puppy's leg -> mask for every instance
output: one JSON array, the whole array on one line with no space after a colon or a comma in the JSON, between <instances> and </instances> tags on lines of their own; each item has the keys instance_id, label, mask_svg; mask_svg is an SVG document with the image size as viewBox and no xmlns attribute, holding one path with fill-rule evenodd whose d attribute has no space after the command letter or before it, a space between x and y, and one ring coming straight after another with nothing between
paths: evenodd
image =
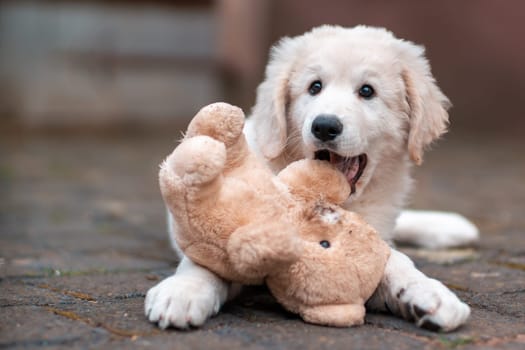
<instances>
[{"instance_id":1,"label":"puppy's leg","mask_svg":"<svg viewBox=\"0 0 525 350\"><path fill-rule=\"evenodd\" d=\"M172 216L168 212L168 219L171 242L181 261L174 275L166 278L148 291L145 301L145 314L151 322L158 323L159 327L164 329L170 326L181 328L187 328L191 326L201 326L208 319L217 313L225 301L235 297L240 291L240 285L226 282L208 270L194 263L183 255L174 238L179 228Z\"/></svg>"},{"instance_id":2,"label":"puppy's leg","mask_svg":"<svg viewBox=\"0 0 525 350\"><path fill-rule=\"evenodd\" d=\"M429 211L418 211L406 210L401 213L397 220L394 232L394 240L399 243L405 243L431 249L435 249L462 246L471 244L479 240L479 232L476 226L464 217L456 213Z\"/></svg>"},{"instance_id":3,"label":"puppy's leg","mask_svg":"<svg viewBox=\"0 0 525 350\"><path fill-rule=\"evenodd\" d=\"M187 328L191 326L201 326L211 317L215 315L228 298L238 294L238 287L225 281L206 269L193 263L190 259L184 257L178 267L175 274L165 279L148 291L145 300L145 314L151 322L158 323L159 327L163 329L172 326L179 328Z\"/></svg>"},{"instance_id":4,"label":"puppy's leg","mask_svg":"<svg viewBox=\"0 0 525 350\"><path fill-rule=\"evenodd\" d=\"M392 249L390 257L386 265L384 277L375 293L367 303L367 307L374 310L389 310L394 314L415 322L417 326L433 330L452 331L465 323L470 314L470 307L459 300L455 294L439 281L427 277L415 267L412 261L404 254Z\"/></svg>"}]
</instances>

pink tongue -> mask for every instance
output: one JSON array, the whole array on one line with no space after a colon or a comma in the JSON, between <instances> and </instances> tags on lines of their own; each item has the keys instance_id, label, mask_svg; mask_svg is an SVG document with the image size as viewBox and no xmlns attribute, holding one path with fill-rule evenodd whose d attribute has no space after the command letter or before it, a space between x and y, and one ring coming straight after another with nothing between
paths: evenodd
<instances>
[{"instance_id":1,"label":"pink tongue","mask_svg":"<svg viewBox=\"0 0 525 350\"><path fill-rule=\"evenodd\" d=\"M345 173L348 182L351 183L357 174L359 169L359 159L358 157L354 157L347 161L349 162L348 168Z\"/></svg>"},{"instance_id":2,"label":"pink tongue","mask_svg":"<svg viewBox=\"0 0 525 350\"><path fill-rule=\"evenodd\" d=\"M359 157L345 158L331 152L330 158L330 162L340 170L346 177L349 184L352 184L353 178L357 175L359 168Z\"/></svg>"}]
</instances>

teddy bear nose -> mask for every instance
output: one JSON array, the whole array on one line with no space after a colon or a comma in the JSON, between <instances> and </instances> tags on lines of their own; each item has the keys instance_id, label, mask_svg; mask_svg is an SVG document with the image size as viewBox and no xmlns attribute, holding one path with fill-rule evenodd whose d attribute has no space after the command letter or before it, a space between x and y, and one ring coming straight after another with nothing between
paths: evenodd
<instances>
[{"instance_id":1,"label":"teddy bear nose","mask_svg":"<svg viewBox=\"0 0 525 350\"><path fill-rule=\"evenodd\" d=\"M321 240L319 244L324 248L326 249L330 247L330 242L325 240Z\"/></svg>"}]
</instances>

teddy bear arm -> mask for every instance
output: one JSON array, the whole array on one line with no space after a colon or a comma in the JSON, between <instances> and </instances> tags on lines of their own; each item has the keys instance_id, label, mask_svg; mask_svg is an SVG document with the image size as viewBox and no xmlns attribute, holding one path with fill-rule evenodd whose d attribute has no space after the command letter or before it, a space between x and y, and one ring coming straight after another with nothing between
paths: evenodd
<instances>
[{"instance_id":1,"label":"teddy bear arm","mask_svg":"<svg viewBox=\"0 0 525 350\"><path fill-rule=\"evenodd\" d=\"M328 305L304 306L300 312L300 316L307 322L316 324L339 327L349 327L363 324L366 311L363 303L357 303L355 304L344 304Z\"/></svg>"},{"instance_id":2,"label":"teddy bear arm","mask_svg":"<svg viewBox=\"0 0 525 350\"><path fill-rule=\"evenodd\" d=\"M301 251L301 242L291 224L287 222L277 221L271 222L259 222L250 224L239 228L233 232L228 241L226 250L234 267L240 274L252 279L260 279L265 277L271 272L279 269L279 267L286 267L297 260Z\"/></svg>"},{"instance_id":3,"label":"teddy bear arm","mask_svg":"<svg viewBox=\"0 0 525 350\"><path fill-rule=\"evenodd\" d=\"M173 151L162 164L159 174L160 186L162 194L168 205L172 201L168 198L177 194L183 187L183 192L197 194L201 191L203 196L208 197L214 193L218 193L221 186L221 180L227 157L224 144L207 136L196 136L191 138L186 139L177 147ZM179 185L174 186L175 182Z\"/></svg>"}]
</instances>

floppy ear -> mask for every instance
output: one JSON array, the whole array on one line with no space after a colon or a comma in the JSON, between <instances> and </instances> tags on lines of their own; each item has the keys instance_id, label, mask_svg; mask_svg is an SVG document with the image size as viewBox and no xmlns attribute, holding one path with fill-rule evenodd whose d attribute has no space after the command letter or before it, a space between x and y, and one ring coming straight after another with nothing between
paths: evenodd
<instances>
[{"instance_id":1,"label":"floppy ear","mask_svg":"<svg viewBox=\"0 0 525 350\"><path fill-rule=\"evenodd\" d=\"M255 125L257 125L256 136L257 143L263 155L268 159L273 159L279 156L285 148L287 140L287 132L286 111L288 102L289 86L289 77L291 72L291 68L295 60L296 50L298 43L298 38L283 38L277 45L272 48L270 56L270 60L267 66L265 74L265 80L258 86L257 93L256 103L252 111L251 118L255 119Z\"/></svg>"},{"instance_id":2,"label":"floppy ear","mask_svg":"<svg viewBox=\"0 0 525 350\"><path fill-rule=\"evenodd\" d=\"M421 165L425 148L446 131L448 124L448 114L447 110L452 106L447 97L441 92L431 72L430 65L424 55L424 48L407 41L399 41L403 52L401 53L403 69L402 76L405 85L406 93L406 97L409 109L409 123L408 150L411 158L416 164Z\"/></svg>"}]
</instances>

